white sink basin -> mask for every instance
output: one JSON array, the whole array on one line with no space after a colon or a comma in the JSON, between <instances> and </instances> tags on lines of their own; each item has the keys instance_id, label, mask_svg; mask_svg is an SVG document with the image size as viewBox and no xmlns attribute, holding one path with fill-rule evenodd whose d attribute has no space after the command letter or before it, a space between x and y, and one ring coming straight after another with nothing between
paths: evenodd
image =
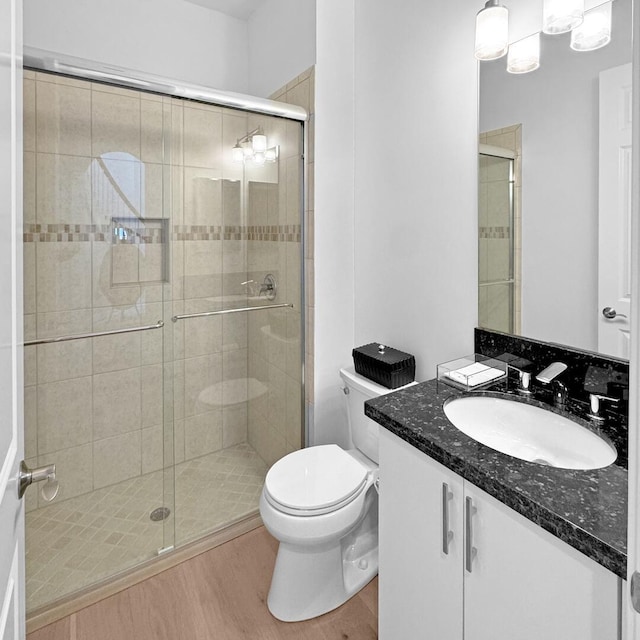
<instances>
[{"instance_id":1,"label":"white sink basin","mask_svg":"<svg viewBox=\"0 0 640 640\"><path fill-rule=\"evenodd\" d=\"M465 396L451 400L444 405L444 411L448 419L461 431L478 442L501 452L526 461L568 469L598 469L612 464L618 456L615 448L592 431L569 419L539 407L507 399L484 396Z\"/></svg>"}]
</instances>

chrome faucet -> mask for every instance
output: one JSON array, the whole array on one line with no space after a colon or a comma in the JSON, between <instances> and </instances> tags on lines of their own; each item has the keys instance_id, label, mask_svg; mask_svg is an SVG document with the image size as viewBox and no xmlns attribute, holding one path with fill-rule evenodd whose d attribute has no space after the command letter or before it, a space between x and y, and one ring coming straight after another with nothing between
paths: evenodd
<instances>
[{"instance_id":1,"label":"chrome faucet","mask_svg":"<svg viewBox=\"0 0 640 640\"><path fill-rule=\"evenodd\" d=\"M536 375L536 380L546 385L552 383L554 405L560 409L564 409L568 398L568 390L565 384L556 378L568 368L566 364L561 362L553 362Z\"/></svg>"}]
</instances>

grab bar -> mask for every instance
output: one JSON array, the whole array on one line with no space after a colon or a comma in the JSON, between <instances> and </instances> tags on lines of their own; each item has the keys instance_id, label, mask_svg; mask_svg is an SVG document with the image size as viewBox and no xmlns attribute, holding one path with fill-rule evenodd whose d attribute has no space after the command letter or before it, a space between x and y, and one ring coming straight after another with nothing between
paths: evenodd
<instances>
[{"instance_id":1,"label":"grab bar","mask_svg":"<svg viewBox=\"0 0 640 640\"><path fill-rule=\"evenodd\" d=\"M155 324L137 327L106 331L72 335L64 336L53 338L49 338L27 341L23 343L24 346L28 346L55 343L104 336L159 329L164 326L164 322L160 320Z\"/></svg>"},{"instance_id":2,"label":"grab bar","mask_svg":"<svg viewBox=\"0 0 640 640\"><path fill-rule=\"evenodd\" d=\"M289 303L283 303L281 304L267 305L251 307L226 309L217 311L213 311L180 315L176 315L171 318L174 323L180 320L193 318L213 316L218 315L259 310L281 308L286 307L293 308L294 305Z\"/></svg>"}]
</instances>

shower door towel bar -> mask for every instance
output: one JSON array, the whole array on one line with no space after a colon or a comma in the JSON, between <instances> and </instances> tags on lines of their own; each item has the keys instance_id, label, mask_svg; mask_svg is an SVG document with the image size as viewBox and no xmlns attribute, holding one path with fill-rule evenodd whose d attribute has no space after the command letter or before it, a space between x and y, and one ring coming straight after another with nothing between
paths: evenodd
<instances>
[{"instance_id":1,"label":"shower door towel bar","mask_svg":"<svg viewBox=\"0 0 640 640\"><path fill-rule=\"evenodd\" d=\"M27 341L22 344L25 346L29 346L54 343L105 336L144 331L163 328L164 322L160 320L156 324L122 329L73 335Z\"/></svg>"},{"instance_id":2,"label":"shower door towel bar","mask_svg":"<svg viewBox=\"0 0 640 640\"><path fill-rule=\"evenodd\" d=\"M288 307L292 309L294 305L289 303L281 303L283 304L266 305L251 307L226 309L217 311L213 311L180 315L176 315L171 318L174 323L180 320L218 315L253 311Z\"/></svg>"}]
</instances>

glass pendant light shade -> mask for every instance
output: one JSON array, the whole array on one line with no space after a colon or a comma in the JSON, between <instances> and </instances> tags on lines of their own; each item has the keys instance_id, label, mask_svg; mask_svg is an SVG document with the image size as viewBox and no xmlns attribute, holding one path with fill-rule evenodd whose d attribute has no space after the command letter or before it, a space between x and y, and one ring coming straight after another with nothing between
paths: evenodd
<instances>
[{"instance_id":1,"label":"glass pendant light shade","mask_svg":"<svg viewBox=\"0 0 640 640\"><path fill-rule=\"evenodd\" d=\"M255 153L264 153L267 148L267 139L265 135L257 134L252 136L252 148Z\"/></svg>"},{"instance_id":2,"label":"glass pendant light shade","mask_svg":"<svg viewBox=\"0 0 640 640\"><path fill-rule=\"evenodd\" d=\"M235 163L242 163L244 159L244 153L242 148L240 144L236 143L232 150L232 161Z\"/></svg>"},{"instance_id":3,"label":"glass pendant light shade","mask_svg":"<svg viewBox=\"0 0 640 640\"><path fill-rule=\"evenodd\" d=\"M572 31L570 44L571 48L577 51L591 51L606 46L611 40L611 27L612 21L611 17L612 7L612 3L608 2L586 12L584 16L584 20L582 24Z\"/></svg>"},{"instance_id":4,"label":"glass pendant light shade","mask_svg":"<svg viewBox=\"0 0 640 640\"><path fill-rule=\"evenodd\" d=\"M543 32L552 35L568 32L577 27L583 22L584 14L584 0L543 0Z\"/></svg>"},{"instance_id":5,"label":"glass pendant light shade","mask_svg":"<svg viewBox=\"0 0 640 640\"><path fill-rule=\"evenodd\" d=\"M506 7L500 5L497 0L488 0L482 10L477 14L476 21L475 56L478 60L493 60L501 57L507 52L508 46L508 11Z\"/></svg>"},{"instance_id":6,"label":"glass pendant light shade","mask_svg":"<svg viewBox=\"0 0 640 640\"><path fill-rule=\"evenodd\" d=\"M540 64L540 32L513 43L509 46L507 62L507 71L511 73L518 74L530 72L539 68Z\"/></svg>"}]
</instances>

